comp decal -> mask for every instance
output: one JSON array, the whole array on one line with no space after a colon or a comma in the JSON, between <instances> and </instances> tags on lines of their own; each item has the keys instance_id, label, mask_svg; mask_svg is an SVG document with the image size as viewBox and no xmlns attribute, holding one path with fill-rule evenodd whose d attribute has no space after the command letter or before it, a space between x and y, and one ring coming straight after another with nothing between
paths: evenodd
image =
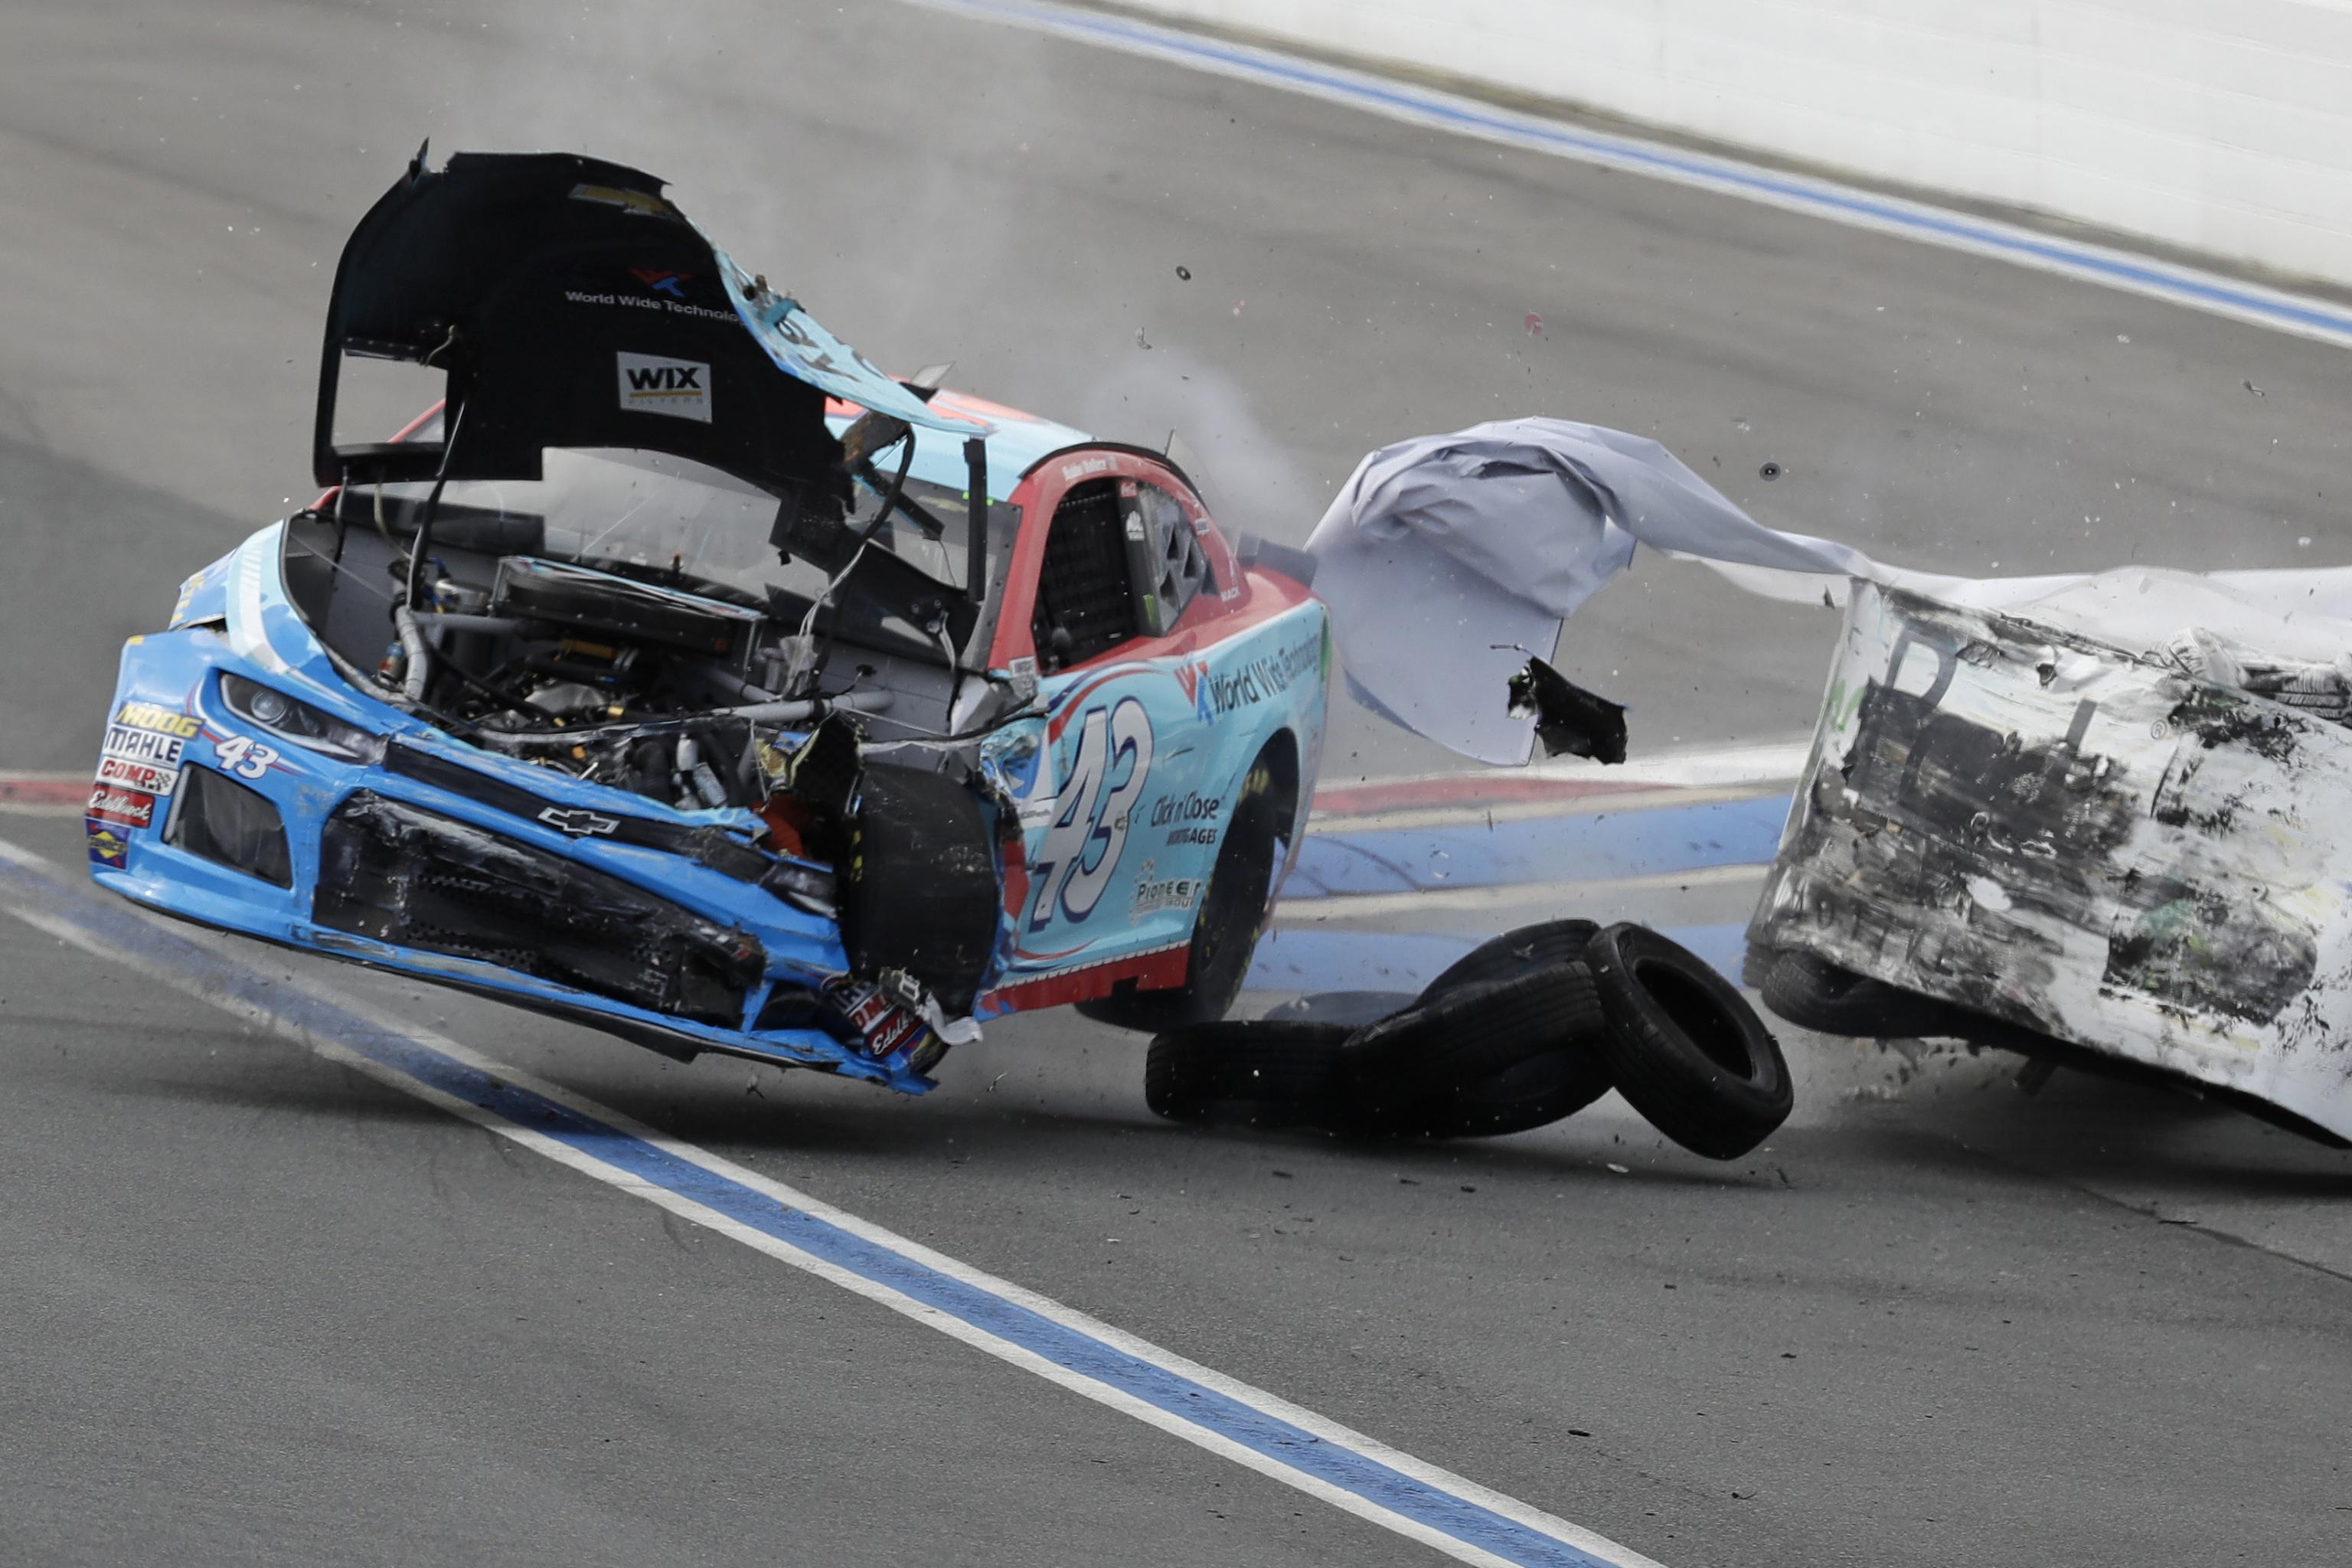
<instances>
[{"instance_id":1,"label":"comp decal","mask_svg":"<svg viewBox=\"0 0 2352 1568\"><path fill-rule=\"evenodd\" d=\"M1091 914L1114 874L1129 832L1131 812L1147 786L1155 744L1149 718L1140 700L1128 696L1108 710L1094 707L1083 714L1074 763L1055 801L1055 809L1034 866L1034 898L1027 923L1030 931L1041 931L1058 917L1078 922Z\"/></svg>"},{"instance_id":2,"label":"comp decal","mask_svg":"<svg viewBox=\"0 0 2352 1568\"><path fill-rule=\"evenodd\" d=\"M96 781L99 785L112 785L159 797L170 795L175 788L180 771L176 766L166 766L107 755L100 763Z\"/></svg>"}]
</instances>

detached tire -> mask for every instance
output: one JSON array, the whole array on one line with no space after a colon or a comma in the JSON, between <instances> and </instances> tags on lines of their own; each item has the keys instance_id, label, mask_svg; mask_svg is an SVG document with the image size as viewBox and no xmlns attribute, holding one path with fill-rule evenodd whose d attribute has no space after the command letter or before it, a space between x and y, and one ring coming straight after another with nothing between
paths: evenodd
<instances>
[{"instance_id":1,"label":"detached tire","mask_svg":"<svg viewBox=\"0 0 2352 1568\"><path fill-rule=\"evenodd\" d=\"M1456 1086L1415 1130L1424 1138L1501 1137L1545 1126L1581 1110L1607 1093L1612 1086L1595 1044L1586 1040L1571 1047L1553 1047L1473 1084Z\"/></svg>"},{"instance_id":2,"label":"detached tire","mask_svg":"<svg viewBox=\"0 0 2352 1568\"><path fill-rule=\"evenodd\" d=\"M1734 1159L1752 1150L1785 1121L1793 1106L1792 1088L1780 1047L1739 993L1695 953L1645 928L1622 923L1603 929L1588 945L1585 954L1609 1019L1601 1047L1618 1090L1662 1132L1691 1152L1719 1160Z\"/></svg>"},{"instance_id":3,"label":"detached tire","mask_svg":"<svg viewBox=\"0 0 2352 1568\"><path fill-rule=\"evenodd\" d=\"M1423 999L1463 984L1512 978L1537 965L1581 961L1587 943L1601 929L1596 921L1570 918L1519 927L1486 941L1443 972L1423 991Z\"/></svg>"},{"instance_id":4,"label":"detached tire","mask_svg":"<svg viewBox=\"0 0 2352 1568\"><path fill-rule=\"evenodd\" d=\"M1558 1083L1530 1062L1582 1046L1605 1029L1593 976L1581 963L1550 963L1526 970L1510 979L1460 984L1427 995L1413 1006L1354 1032L1340 1054L1339 1094L1352 1122L1360 1131L1447 1136L1494 1120L1496 1113L1524 1119L1528 1089L1558 1090ZM1496 1084L1501 1107L1457 1109L1454 1097L1465 1091L1474 1098Z\"/></svg>"},{"instance_id":5,"label":"detached tire","mask_svg":"<svg viewBox=\"0 0 2352 1568\"><path fill-rule=\"evenodd\" d=\"M1421 1135L1436 1138L1501 1136L1538 1128L1580 1111L1603 1097L1613 1085L1598 1039L1605 1026L1597 1010L1589 1030L1580 1037L1477 1081L1456 1084L1423 1123ZM1438 975L1421 994L1424 1002L1451 988L1517 976L1536 965L1580 962L1589 941L1601 929L1597 922L1577 917L1522 926L1486 941Z\"/></svg>"},{"instance_id":6,"label":"detached tire","mask_svg":"<svg viewBox=\"0 0 2352 1568\"><path fill-rule=\"evenodd\" d=\"M1297 1021L1222 1021L1198 1024L1164 1033L1154 1039L1146 1056L1145 1100L1154 1113L1174 1121L1271 1126L1329 1125L1335 1115L1339 1051L1352 1032L1346 1025Z\"/></svg>"}]
</instances>

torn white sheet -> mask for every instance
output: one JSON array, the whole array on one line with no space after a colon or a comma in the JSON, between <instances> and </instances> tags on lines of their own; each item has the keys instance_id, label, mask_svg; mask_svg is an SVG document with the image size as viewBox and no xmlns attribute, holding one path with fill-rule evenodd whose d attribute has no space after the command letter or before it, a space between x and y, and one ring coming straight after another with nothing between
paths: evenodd
<instances>
[{"instance_id":1,"label":"torn white sheet","mask_svg":"<svg viewBox=\"0 0 2352 1568\"><path fill-rule=\"evenodd\" d=\"M1314 587L1331 607L1335 637L1354 694L1395 721L1479 761L1520 765L1533 754L1533 721L1508 713L1507 680L1530 653L1549 657L1566 616L1631 562L1636 543L1706 563L1736 584L1769 599L1843 607L1851 578L1902 588L1958 606L2018 615L2135 652L2158 652L2192 626L2278 658L2326 663L2352 649L2352 569L2193 574L2136 566L2105 574L1973 578L1890 568L1846 543L1764 528L1654 440L1589 424L1532 416L1396 443L1365 457L1307 542L1318 561Z\"/></svg>"},{"instance_id":2,"label":"torn white sheet","mask_svg":"<svg viewBox=\"0 0 2352 1568\"><path fill-rule=\"evenodd\" d=\"M1868 559L1846 545L1762 528L1654 441L1592 425L1526 417L1399 443L1367 456L1340 492L1306 545L1318 559L1315 588L1332 608L1334 631L1351 683L1391 718L1454 749L1489 763L1526 763L1533 749L1533 721L1508 713L1506 683L1530 653L1549 657L1564 618L1631 561L1635 544L1754 566L1841 576L1873 570Z\"/></svg>"}]
</instances>

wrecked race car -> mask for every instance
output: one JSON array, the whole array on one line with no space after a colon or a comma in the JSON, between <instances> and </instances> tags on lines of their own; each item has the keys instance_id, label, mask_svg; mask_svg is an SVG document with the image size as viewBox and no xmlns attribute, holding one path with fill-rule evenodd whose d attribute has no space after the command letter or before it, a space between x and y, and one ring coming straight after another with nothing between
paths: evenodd
<instances>
[{"instance_id":1,"label":"wrecked race car","mask_svg":"<svg viewBox=\"0 0 2352 1568\"><path fill-rule=\"evenodd\" d=\"M709 1050L922 1090L945 1050L999 1014L1076 1000L1140 1025L1221 1016L1237 994L1320 760L1329 655L1323 606L1289 575L1238 559L1172 461L964 396L888 378L709 241L642 172L564 154L457 155L436 172L420 156L350 237L329 309L313 457L321 499L186 579L165 628L126 646L86 826L95 879L140 902L210 926L468 990L600 1027L681 1059ZM351 363L373 356L440 372L442 401L393 442L338 442L337 394Z\"/></svg>"},{"instance_id":2,"label":"wrecked race car","mask_svg":"<svg viewBox=\"0 0 2352 1568\"><path fill-rule=\"evenodd\" d=\"M1781 1016L1832 1034L1957 1037L2021 1052L2041 1062L2174 1083L2340 1146L2352 1133L2352 870L2339 827L2352 788L2342 661L2226 658L2209 626L2230 619L2315 652L2352 647L2352 628L2320 614L2285 615L2242 594L2272 574L2239 574L2235 584L2135 569L2021 590L2035 596L2000 609L1856 579L1808 767L1749 931L1749 979ZM2284 603L2312 607L2315 577L2299 574ZM1978 597L2018 597L1997 583L1979 586Z\"/></svg>"}]
</instances>

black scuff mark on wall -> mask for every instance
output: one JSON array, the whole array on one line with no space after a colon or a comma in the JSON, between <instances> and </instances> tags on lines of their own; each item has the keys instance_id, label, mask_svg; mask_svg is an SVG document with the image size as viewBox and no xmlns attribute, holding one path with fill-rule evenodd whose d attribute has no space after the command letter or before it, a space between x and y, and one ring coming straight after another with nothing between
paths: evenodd
<instances>
[{"instance_id":1,"label":"black scuff mark on wall","mask_svg":"<svg viewBox=\"0 0 2352 1568\"><path fill-rule=\"evenodd\" d=\"M2317 962L2317 931L2262 897L2258 889L2203 886L2178 875L2158 872L2131 877L2111 930L2102 982L2143 992L2184 1007L2208 1010L2258 1024L2271 1021L2310 987Z\"/></svg>"}]
</instances>

